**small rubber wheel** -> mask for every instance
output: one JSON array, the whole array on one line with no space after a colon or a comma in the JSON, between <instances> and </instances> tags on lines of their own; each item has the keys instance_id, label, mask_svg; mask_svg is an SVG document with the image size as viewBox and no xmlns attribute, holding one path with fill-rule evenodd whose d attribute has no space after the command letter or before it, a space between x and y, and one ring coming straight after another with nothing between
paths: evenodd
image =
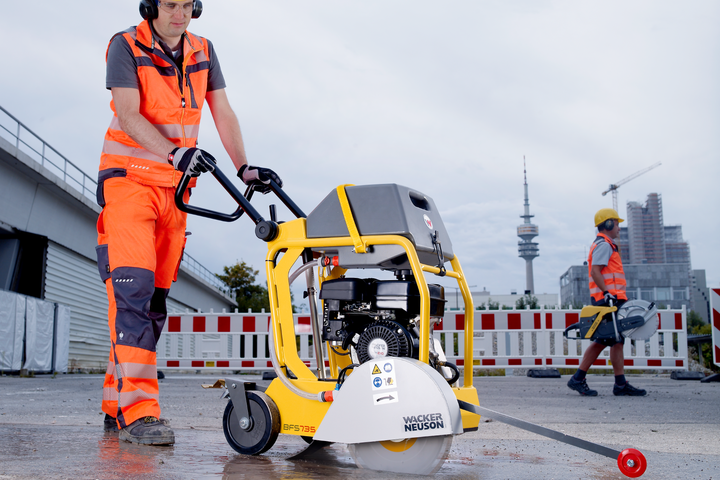
<instances>
[{"instance_id":1,"label":"small rubber wheel","mask_svg":"<svg viewBox=\"0 0 720 480\"><path fill-rule=\"evenodd\" d=\"M223 418L223 430L228 444L237 452L247 455L258 455L270 449L276 441L281 427L279 411L272 399L263 392L255 391L248 391L247 395L252 423L250 430L241 429L237 413L232 401L228 401Z\"/></svg>"},{"instance_id":2,"label":"small rubber wheel","mask_svg":"<svg viewBox=\"0 0 720 480\"><path fill-rule=\"evenodd\" d=\"M629 477L634 478L640 477L646 471L647 465L646 459L641 452L632 448L622 450L618 458L618 466L622 473Z\"/></svg>"}]
</instances>

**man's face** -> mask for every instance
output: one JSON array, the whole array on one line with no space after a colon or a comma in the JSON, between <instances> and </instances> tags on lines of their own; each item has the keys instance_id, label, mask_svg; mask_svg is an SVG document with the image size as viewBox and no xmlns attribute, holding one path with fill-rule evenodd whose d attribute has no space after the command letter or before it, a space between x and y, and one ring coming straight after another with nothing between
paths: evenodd
<instances>
[{"instance_id":1,"label":"man's face","mask_svg":"<svg viewBox=\"0 0 720 480\"><path fill-rule=\"evenodd\" d=\"M189 0L161 0L158 5L158 18L153 21L153 26L160 37L169 44L173 43L182 35L189 25L192 15L192 9L193 1Z\"/></svg>"}]
</instances>

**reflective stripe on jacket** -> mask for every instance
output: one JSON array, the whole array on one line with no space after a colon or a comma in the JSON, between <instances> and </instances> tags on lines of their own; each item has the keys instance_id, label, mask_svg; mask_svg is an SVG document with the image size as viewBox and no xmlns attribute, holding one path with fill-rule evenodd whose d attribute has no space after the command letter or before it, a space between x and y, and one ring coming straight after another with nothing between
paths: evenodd
<instances>
[{"instance_id":1,"label":"reflective stripe on jacket","mask_svg":"<svg viewBox=\"0 0 720 480\"><path fill-rule=\"evenodd\" d=\"M621 300L627 300L626 289L626 280L623 268L620 254L616 245L607 235L600 233L591 246L588 259L588 268L590 293L593 299L599 301L603 299L603 292L594 281L592 277L592 255L595 248L602 242L606 242L612 247L612 253L607 265L602 268L601 272L607 291Z\"/></svg>"},{"instance_id":2,"label":"reflective stripe on jacket","mask_svg":"<svg viewBox=\"0 0 720 480\"><path fill-rule=\"evenodd\" d=\"M210 55L208 40L185 31L183 35L183 56L182 71L155 41L149 24L146 19L139 25L116 35L124 38L134 54L138 73L140 101L140 113L166 138L179 147L195 147L207 88ZM114 116L106 133L101 158L100 170L115 169L125 169L127 177L142 184L169 187L176 186L181 176L166 160L144 149L122 130L118 120L114 102L110 101Z\"/></svg>"}]
</instances>

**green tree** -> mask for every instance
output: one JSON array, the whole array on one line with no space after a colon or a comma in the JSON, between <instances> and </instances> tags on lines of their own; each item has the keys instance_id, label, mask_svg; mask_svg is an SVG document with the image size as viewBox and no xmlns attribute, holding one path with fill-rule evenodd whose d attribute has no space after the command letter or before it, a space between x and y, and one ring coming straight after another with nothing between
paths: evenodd
<instances>
[{"instance_id":1,"label":"green tree","mask_svg":"<svg viewBox=\"0 0 720 480\"><path fill-rule=\"evenodd\" d=\"M224 275L215 274L219 279L229 287L235 298L240 312L246 312L250 309L254 312L260 312L262 308L269 312L269 299L268 292L266 287L255 283L259 272L248 265L243 260L231 266L227 266L223 267Z\"/></svg>"},{"instance_id":2,"label":"green tree","mask_svg":"<svg viewBox=\"0 0 720 480\"><path fill-rule=\"evenodd\" d=\"M699 332L692 331L695 329L699 330L705 323L702 318L698 313L691 309L687 316L687 330L689 334L696 333L701 333Z\"/></svg>"},{"instance_id":3,"label":"green tree","mask_svg":"<svg viewBox=\"0 0 720 480\"><path fill-rule=\"evenodd\" d=\"M700 315L692 310L688 313L687 320L687 330L688 334L701 335L711 335L712 331L712 327L710 323L705 323ZM709 368L715 372L720 371L713 363L712 348L712 342L696 344L697 352L692 354L693 357L702 354L705 367Z\"/></svg>"},{"instance_id":4,"label":"green tree","mask_svg":"<svg viewBox=\"0 0 720 480\"><path fill-rule=\"evenodd\" d=\"M492 301L491 297L490 299L489 297L487 304L487 309L490 310L499 310L499 302L495 301Z\"/></svg>"},{"instance_id":5,"label":"green tree","mask_svg":"<svg viewBox=\"0 0 720 480\"><path fill-rule=\"evenodd\" d=\"M256 283L256 277L259 272L243 261L235 263L235 265L223 267L224 275L216 274L216 277L226 284L234 295L238 306L238 311L243 312L250 310L254 312L260 312L263 308L268 313L270 309L269 304L269 297L267 287ZM298 308L294 303L294 294L290 291L292 310L293 313L298 313Z\"/></svg>"},{"instance_id":6,"label":"green tree","mask_svg":"<svg viewBox=\"0 0 720 480\"><path fill-rule=\"evenodd\" d=\"M525 309L528 307L531 309L539 309L538 298L530 294L526 294L519 298L516 302L516 309Z\"/></svg>"}]
</instances>

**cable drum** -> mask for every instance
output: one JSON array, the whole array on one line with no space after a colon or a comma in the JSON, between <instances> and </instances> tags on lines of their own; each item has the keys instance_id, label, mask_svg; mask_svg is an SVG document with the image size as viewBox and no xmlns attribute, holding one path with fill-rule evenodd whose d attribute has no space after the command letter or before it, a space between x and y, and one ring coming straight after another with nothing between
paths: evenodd
<instances>
[{"instance_id":1,"label":"cable drum","mask_svg":"<svg viewBox=\"0 0 720 480\"><path fill-rule=\"evenodd\" d=\"M379 357L408 357L412 355L409 333L400 325L394 322L388 321L379 321L372 324L365 330L361 334L356 347L358 358L361 364Z\"/></svg>"}]
</instances>

